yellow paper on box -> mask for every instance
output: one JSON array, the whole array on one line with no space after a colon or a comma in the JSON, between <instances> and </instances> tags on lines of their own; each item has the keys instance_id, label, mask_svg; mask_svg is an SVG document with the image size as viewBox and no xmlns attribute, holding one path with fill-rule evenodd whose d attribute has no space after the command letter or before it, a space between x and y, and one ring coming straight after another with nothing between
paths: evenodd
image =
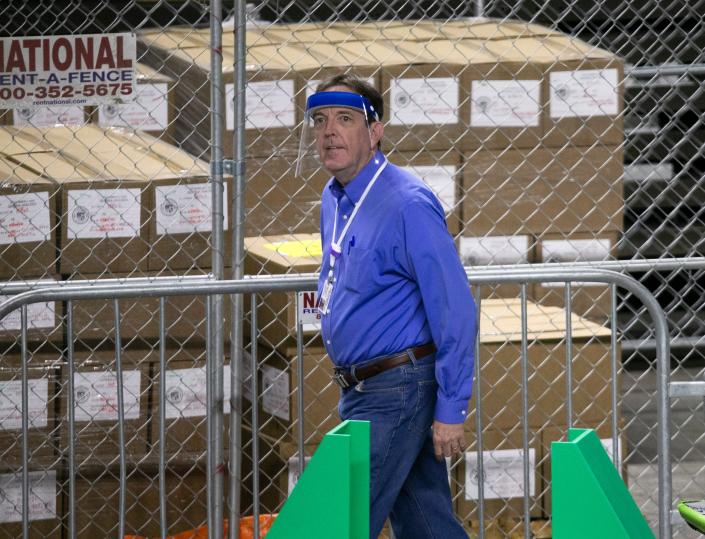
<instances>
[{"instance_id":1,"label":"yellow paper on box","mask_svg":"<svg viewBox=\"0 0 705 539\"><path fill-rule=\"evenodd\" d=\"M322 247L319 239L312 239L310 240L304 240L286 241L270 243L265 244L264 247L268 249L276 252L284 256L295 258L314 257L318 258L322 257Z\"/></svg>"}]
</instances>

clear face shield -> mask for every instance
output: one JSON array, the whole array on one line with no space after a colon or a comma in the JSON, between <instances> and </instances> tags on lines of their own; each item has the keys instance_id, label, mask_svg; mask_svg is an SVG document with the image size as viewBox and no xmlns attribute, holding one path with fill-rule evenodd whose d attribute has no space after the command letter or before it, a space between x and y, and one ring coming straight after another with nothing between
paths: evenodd
<instances>
[{"instance_id":1,"label":"clear face shield","mask_svg":"<svg viewBox=\"0 0 705 539\"><path fill-rule=\"evenodd\" d=\"M372 122L379 121L379 117L369 99L359 94L351 92L336 91L313 93L307 100L305 115L303 122L295 173L297 177L303 176L305 170L315 170L321 166L316 142L319 134L326 127L316 123L316 112L326 108L348 108L361 113L364 115L366 125L370 134L370 140L372 145L372 135L370 127Z\"/></svg>"}]
</instances>

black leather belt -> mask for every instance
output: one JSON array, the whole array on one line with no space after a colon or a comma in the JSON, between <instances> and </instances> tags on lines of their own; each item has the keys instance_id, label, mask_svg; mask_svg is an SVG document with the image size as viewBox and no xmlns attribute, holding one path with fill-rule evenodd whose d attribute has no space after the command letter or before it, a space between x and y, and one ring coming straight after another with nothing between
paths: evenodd
<instances>
[{"instance_id":1,"label":"black leather belt","mask_svg":"<svg viewBox=\"0 0 705 539\"><path fill-rule=\"evenodd\" d=\"M335 366L333 380L341 387L345 389L359 382L400 365L411 362L410 354L413 353L414 357L419 359L437 351L433 342L411 348L390 356L383 356L378 360L360 367L355 368L354 373L348 369Z\"/></svg>"}]
</instances>

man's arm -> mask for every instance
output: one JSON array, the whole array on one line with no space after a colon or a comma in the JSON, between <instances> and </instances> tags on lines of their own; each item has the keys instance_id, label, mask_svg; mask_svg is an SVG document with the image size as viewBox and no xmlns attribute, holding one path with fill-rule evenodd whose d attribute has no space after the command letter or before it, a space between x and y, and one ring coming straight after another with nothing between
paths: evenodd
<instances>
[{"instance_id":1,"label":"man's arm","mask_svg":"<svg viewBox=\"0 0 705 539\"><path fill-rule=\"evenodd\" d=\"M434 420L434 443L437 455L448 455L462 448L463 426L472 389L475 344L477 327L475 305L466 276L452 239L447 229L440 205L430 200L418 199L406 205L403 211L404 230L407 255L412 274L418 284L433 339L436 346L436 378L439 385Z\"/></svg>"}]
</instances>

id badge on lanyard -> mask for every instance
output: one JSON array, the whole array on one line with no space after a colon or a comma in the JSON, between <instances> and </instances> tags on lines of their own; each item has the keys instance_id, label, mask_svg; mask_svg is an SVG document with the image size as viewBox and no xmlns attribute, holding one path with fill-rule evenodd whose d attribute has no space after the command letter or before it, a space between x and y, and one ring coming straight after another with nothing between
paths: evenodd
<instances>
[{"instance_id":1,"label":"id badge on lanyard","mask_svg":"<svg viewBox=\"0 0 705 539\"><path fill-rule=\"evenodd\" d=\"M323 286L319 300L319 312L323 315L329 314L330 310L330 302L336 280L334 270L336 260L341 256L342 252L341 244L349 228L372 187L388 163L385 159L372 178L365 189L340 235L336 241L336 237L338 214L338 207L337 203L333 223L333 227L332 240L330 246L329 264L330 266L329 271Z\"/></svg>"}]
</instances>

